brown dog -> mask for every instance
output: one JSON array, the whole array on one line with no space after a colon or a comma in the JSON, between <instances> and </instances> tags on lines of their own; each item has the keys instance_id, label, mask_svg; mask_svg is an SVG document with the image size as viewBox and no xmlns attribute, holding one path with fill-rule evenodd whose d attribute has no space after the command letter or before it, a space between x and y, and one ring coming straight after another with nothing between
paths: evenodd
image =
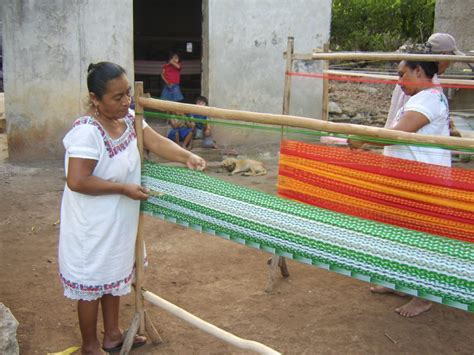
<instances>
[{"instance_id":1,"label":"brown dog","mask_svg":"<svg viewBox=\"0 0 474 355\"><path fill-rule=\"evenodd\" d=\"M263 165L263 163L255 160L247 159L242 159L228 158L221 162L221 167L231 173L230 175L234 175L239 173L243 173L243 175L248 176L254 176L265 175L267 172Z\"/></svg>"}]
</instances>

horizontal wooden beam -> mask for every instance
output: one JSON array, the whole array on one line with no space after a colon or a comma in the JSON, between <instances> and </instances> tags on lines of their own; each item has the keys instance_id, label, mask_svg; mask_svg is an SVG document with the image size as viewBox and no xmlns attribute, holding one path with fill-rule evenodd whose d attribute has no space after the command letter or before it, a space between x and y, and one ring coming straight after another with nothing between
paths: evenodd
<instances>
[{"instance_id":1,"label":"horizontal wooden beam","mask_svg":"<svg viewBox=\"0 0 474 355\"><path fill-rule=\"evenodd\" d=\"M313 54L298 54L296 53L292 55L292 59L295 60L313 60L312 55ZM283 52L283 58L286 59L286 52L287 51Z\"/></svg>"},{"instance_id":2,"label":"horizontal wooden beam","mask_svg":"<svg viewBox=\"0 0 474 355\"><path fill-rule=\"evenodd\" d=\"M437 54L421 54L399 53L394 52L390 53L376 52L333 52L325 53L315 52L310 56L314 60L369 60L392 61L410 60L415 61L444 61L455 62L474 63L474 56L445 55Z\"/></svg>"},{"instance_id":3,"label":"horizontal wooden beam","mask_svg":"<svg viewBox=\"0 0 474 355\"><path fill-rule=\"evenodd\" d=\"M474 149L474 139L467 139L463 138L426 135L366 126L351 124L330 122L311 118L297 116L254 112L224 109L206 106L186 104L149 98L139 97L139 103L145 108L149 108L164 111L168 111L184 113L192 113L216 118L262 124L295 127L333 133L337 133L349 135L355 135L400 141L418 143L428 143L446 147L451 147L457 149L464 149L462 148Z\"/></svg>"},{"instance_id":4,"label":"horizontal wooden beam","mask_svg":"<svg viewBox=\"0 0 474 355\"><path fill-rule=\"evenodd\" d=\"M399 76L393 75L375 74L350 71L338 70L326 70L322 72L325 74L332 75L346 76L353 77L358 77L375 79L386 80L393 80L397 81ZM453 79L445 78L439 78L441 84L452 85L461 85L470 86L474 87L474 80Z\"/></svg>"}]
</instances>

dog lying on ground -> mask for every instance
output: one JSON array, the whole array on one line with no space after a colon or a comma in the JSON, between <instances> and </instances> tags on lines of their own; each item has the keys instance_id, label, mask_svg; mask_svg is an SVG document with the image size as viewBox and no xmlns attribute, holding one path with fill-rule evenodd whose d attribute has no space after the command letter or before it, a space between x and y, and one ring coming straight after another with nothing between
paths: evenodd
<instances>
[{"instance_id":1,"label":"dog lying on ground","mask_svg":"<svg viewBox=\"0 0 474 355\"><path fill-rule=\"evenodd\" d=\"M242 159L228 158L221 162L221 167L226 171L230 172L230 175L234 175L240 173L244 173L241 175L248 176L255 176L264 175L268 172L263 165L263 163L255 160L247 159Z\"/></svg>"}]
</instances>

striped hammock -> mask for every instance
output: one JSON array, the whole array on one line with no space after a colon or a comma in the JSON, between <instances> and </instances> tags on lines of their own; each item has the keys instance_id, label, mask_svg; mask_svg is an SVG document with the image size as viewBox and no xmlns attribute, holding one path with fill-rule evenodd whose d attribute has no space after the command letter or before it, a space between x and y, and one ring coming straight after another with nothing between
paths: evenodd
<instances>
[{"instance_id":1,"label":"striped hammock","mask_svg":"<svg viewBox=\"0 0 474 355\"><path fill-rule=\"evenodd\" d=\"M388 287L423 298L469 311L474 313L474 251L473 244L449 238L440 237L342 214L260 192L218 180L203 173L181 168L165 166L147 162L143 167L142 184L151 190L163 192L164 196L153 196L141 204L143 212L175 223L272 253L290 258L359 279Z\"/></svg>"},{"instance_id":2,"label":"striped hammock","mask_svg":"<svg viewBox=\"0 0 474 355\"><path fill-rule=\"evenodd\" d=\"M437 235L474 243L474 171L456 168L450 168L390 157L372 153L341 148L317 145L287 140L282 142L280 156L278 191L279 195L337 212Z\"/></svg>"}]
</instances>

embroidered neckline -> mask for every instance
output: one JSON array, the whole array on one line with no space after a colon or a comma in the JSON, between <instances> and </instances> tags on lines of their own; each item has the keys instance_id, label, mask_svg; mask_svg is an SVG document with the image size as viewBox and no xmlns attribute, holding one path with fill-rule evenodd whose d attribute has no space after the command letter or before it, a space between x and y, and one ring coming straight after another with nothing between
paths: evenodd
<instances>
[{"instance_id":1,"label":"embroidered neckline","mask_svg":"<svg viewBox=\"0 0 474 355\"><path fill-rule=\"evenodd\" d=\"M119 138L115 139L112 138L98 121L92 116L85 116L78 119L73 123L73 128L80 125L85 124L89 124L95 126L101 134L103 141L109 156L111 158L118 154L126 149L133 140L136 139L136 133L133 125L134 117L130 110L124 118L126 128L122 135Z\"/></svg>"}]
</instances>

